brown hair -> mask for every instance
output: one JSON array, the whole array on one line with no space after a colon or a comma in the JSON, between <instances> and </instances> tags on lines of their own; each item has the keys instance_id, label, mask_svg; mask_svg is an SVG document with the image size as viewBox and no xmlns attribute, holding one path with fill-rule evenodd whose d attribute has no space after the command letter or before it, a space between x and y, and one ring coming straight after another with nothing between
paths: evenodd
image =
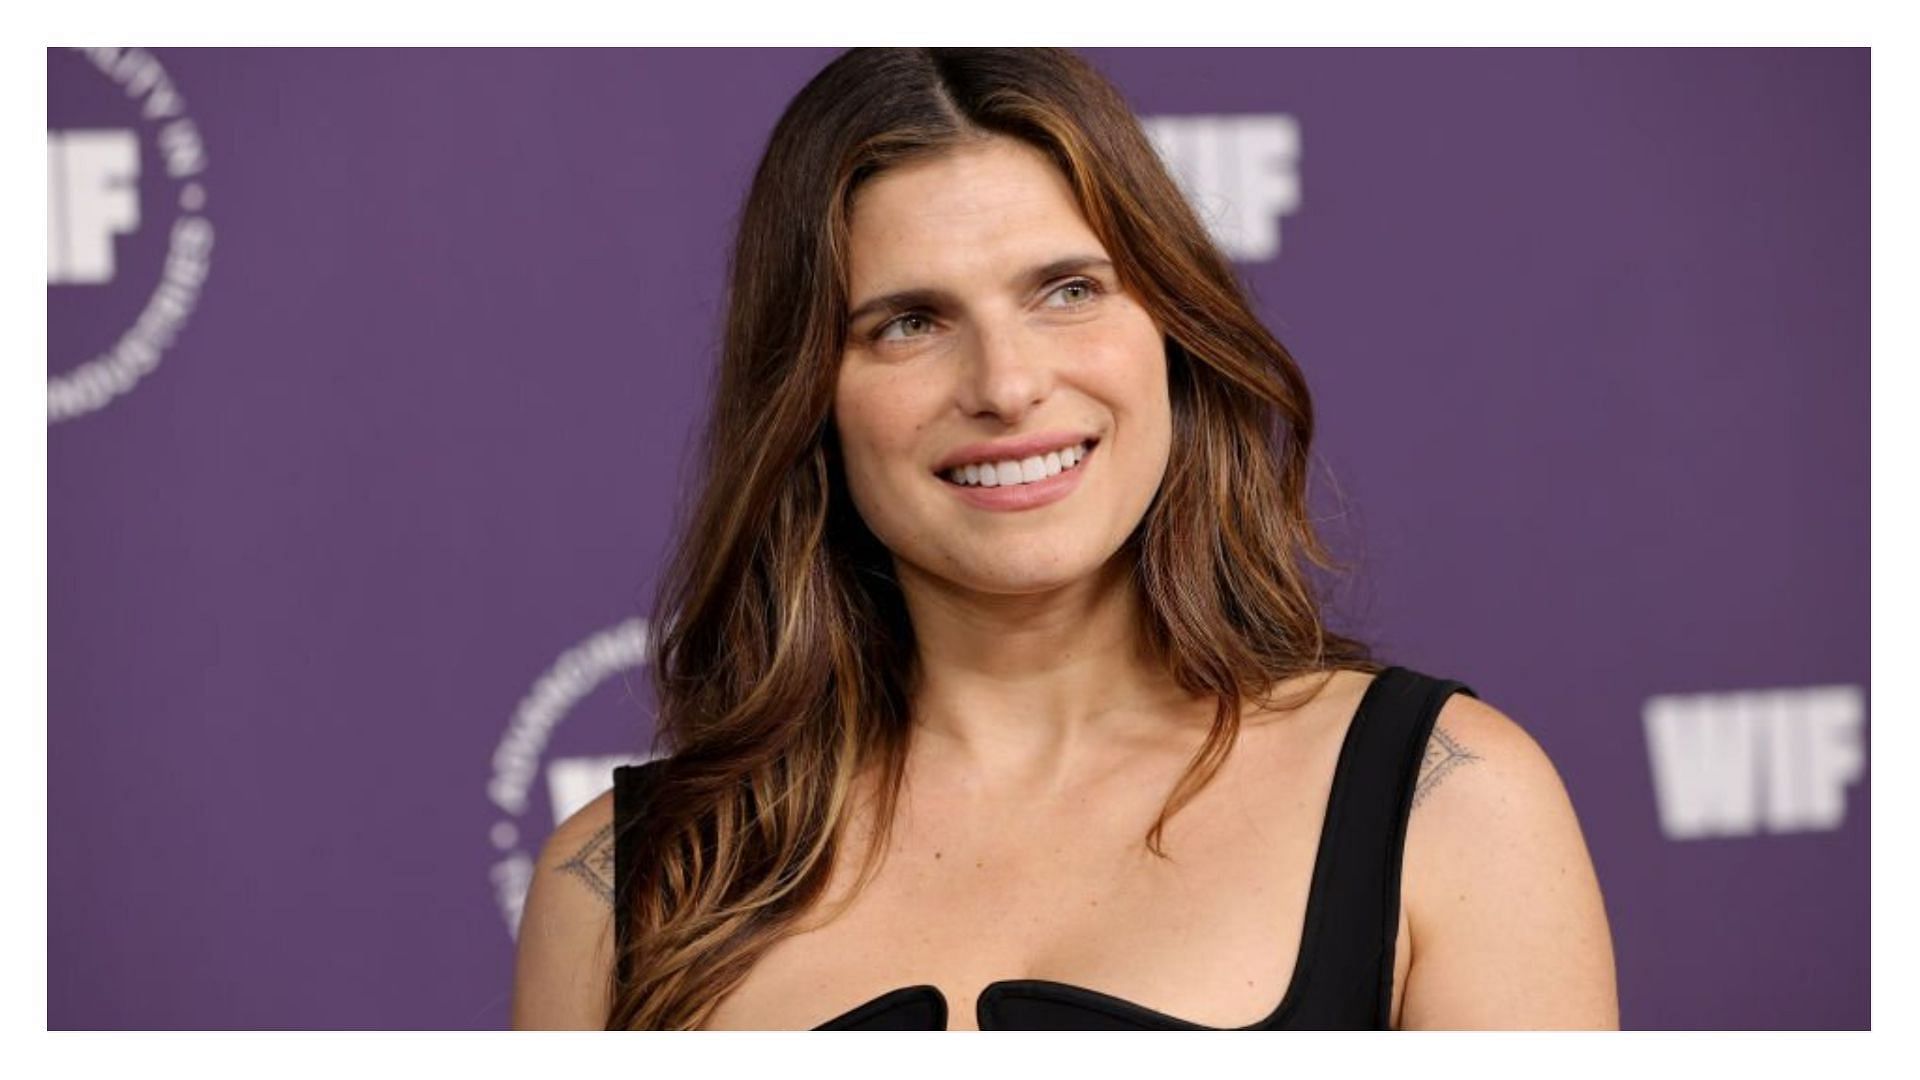
<instances>
[{"instance_id":1,"label":"brown hair","mask_svg":"<svg viewBox=\"0 0 1920 1080\"><path fill-rule=\"evenodd\" d=\"M1052 49L851 49L803 87L776 124L745 201L731 263L725 337L695 501L659 589L652 660L661 740L670 748L616 910L627 944L614 966L607 1025L612 1028L694 1028L824 893L859 774L878 768L876 828L855 891L869 880L893 819L907 756L914 643L888 553L860 521L845 492L830 412L845 331L849 202L858 185L888 167L994 134L1019 138L1051 155L1127 288L1165 331L1173 425L1171 456L1161 487L1128 544L1143 601L1144 639L1184 690L1218 697L1212 729L1144 839L1157 855L1165 822L1210 780L1233 747L1243 706L1292 676L1340 668L1379 671L1366 645L1327 630L1302 560L1336 570L1306 516L1307 467L1314 412L1296 362L1254 315L1239 283L1116 89L1081 57Z\"/></svg>"}]
</instances>

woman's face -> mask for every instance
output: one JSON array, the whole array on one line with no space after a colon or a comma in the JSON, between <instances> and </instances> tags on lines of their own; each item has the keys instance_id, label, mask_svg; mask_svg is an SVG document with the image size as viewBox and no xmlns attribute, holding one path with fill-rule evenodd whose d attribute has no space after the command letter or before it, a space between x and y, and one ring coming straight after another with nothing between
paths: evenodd
<instances>
[{"instance_id":1,"label":"woman's face","mask_svg":"<svg viewBox=\"0 0 1920 1080\"><path fill-rule=\"evenodd\" d=\"M1043 152L1016 139L1000 137L881 173L857 191L850 220L849 329L836 386L834 417L851 498L867 525L898 559L903 577L919 572L974 591L1022 595L1055 588L1092 574L1122 546L1149 507L1164 474L1172 437L1163 336L1146 310L1122 290L1108 253L1081 215L1068 182ZM954 466L972 483L955 482Z\"/></svg>"}]
</instances>

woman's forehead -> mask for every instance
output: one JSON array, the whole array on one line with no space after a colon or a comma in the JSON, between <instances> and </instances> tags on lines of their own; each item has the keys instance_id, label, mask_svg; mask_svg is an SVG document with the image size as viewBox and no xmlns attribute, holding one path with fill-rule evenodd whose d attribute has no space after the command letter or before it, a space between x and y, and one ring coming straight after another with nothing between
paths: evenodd
<instances>
[{"instance_id":1,"label":"woman's forehead","mask_svg":"<svg viewBox=\"0 0 1920 1080\"><path fill-rule=\"evenodd\" d=\"M927 282L904 279L1000 271L1011 265L1036 265L1074 252L1105 254L1076 203L1070 185L1043 152L1015 140L1002 139L986 146L960 149L884 172L866 183L855 202L850 222L850 270L855 284L884 289L913 287Z\"/></svg>"},{"instance_id":2,"label":"woman's forehead","mask_svg":"<svg viewBox=\"0 0 1920 1080\"><path fill-rule=\"evenodd\" d=\"M999 138L990 141L958 147L884 170L863 183L851 203L851 223L855 233L883 234L906 227L959 227L1012 212L1030 217L1064 213L1078 219L1079 213L1069 181L1042 151L1018 140Z\"/></svg>"}]
</instances>

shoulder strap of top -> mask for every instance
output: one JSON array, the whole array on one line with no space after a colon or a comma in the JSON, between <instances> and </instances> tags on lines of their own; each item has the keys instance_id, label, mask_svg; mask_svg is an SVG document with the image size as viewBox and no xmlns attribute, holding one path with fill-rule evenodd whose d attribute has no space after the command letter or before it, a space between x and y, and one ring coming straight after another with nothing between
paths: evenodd
<instances>
[{"instance_id":1,"label":"shoulder strap of top","mask_svg":"<svg viewBox=\"0 0 1920 1080\"><path fill-rule=\"evenodd\" d=\"M1365 693L1336 768L1325 829L1330 832L1327 895L1321 898L1318 976L1298 1019L1308 1026L1337 1028L1389 1026L1398 923L1402 855L1412 799L1429 737L1442 704L1455 691L1478 697L1464 682L1434 678L1398 665L1381 671Z\"/></svg>"},{"instance_id":2,"label":"shoulder strap of top","mask_svg":"<svg viewBox=\"0 0 1920 1080\"><path fill-rule=\"evenodd\" d=\"M629 928L627 914L631 911L633 870L647 804L665 759L657 759L634 765L619 766L614 769L613 832L614 864L614 910L613 915L615 967L620 983L626 983Z\"/></svg>"}]
</instances>

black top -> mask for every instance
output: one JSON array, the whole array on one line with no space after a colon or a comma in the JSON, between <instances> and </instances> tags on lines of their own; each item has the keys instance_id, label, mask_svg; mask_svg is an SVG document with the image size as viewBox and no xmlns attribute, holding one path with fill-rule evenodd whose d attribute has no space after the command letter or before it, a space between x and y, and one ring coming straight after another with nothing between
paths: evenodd
<instances>
[{"instance_id":1,"label":"black top","mask_svg":"<svg viewBox=\"0 0 1920 1080\"><path fill-rule=\"evenodd\" d=\"M1272 1013L1246 1029L1360 1029L1389 1027L1405 829L1428 736L1443 702L1455 691L1478 697L1470 687L1396 666L1382 671L1369 685L1346 732L1333 778L1312 876L1298 958L1285 994ZM1015 979L991 982L977 995L976 1019L982 1030L1205 1029L1198 1025L1095 990L1049 980ZM816 1030L941 1030L946 1028L948 1004L937 986L916 985L895 989L822 1023ZM662 760L615 769L615 895L625 897L634 823L642 813L649 784ZM626 922L614 919L623 954Z\"/></svg>"}]
</instances>

